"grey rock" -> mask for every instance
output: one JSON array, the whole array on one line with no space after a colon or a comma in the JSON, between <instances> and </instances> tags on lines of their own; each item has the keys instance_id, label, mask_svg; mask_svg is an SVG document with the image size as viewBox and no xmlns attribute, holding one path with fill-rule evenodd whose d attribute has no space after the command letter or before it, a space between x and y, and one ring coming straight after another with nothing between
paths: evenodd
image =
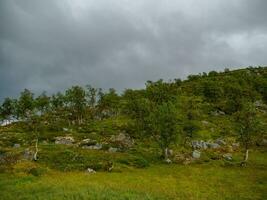
<instances>
[{"instance_id":1,"label":"grey rock","mask_svg":"<svg viewBox=\"0 0 267 200\"><path fill-rule=\"evenodd\" d=\"M64 133L65 132L68 132L70 130L67 128L63 128Z\"/></svg>"},{"instance_id":2,"label":"grey rock","mask_svg":"<svg viewBox=\"0 0 267 200\"><path fill-rule=\"evenodd\" d=\"M192 153L192 157L196 159L199 159L201 155L201 152L196 150L195 149Z\"/></svg>"},{"instance_id":3,"label":"grey rock","mask_svg":"<svg viewBox=\"0 0 267 200\"><path fill-rule=\"evenodd\" d=\"M87 172L91 174L95 174L97 172L93 169L89 168L87 168Z\"/></svg>"},{"instance_id":4,"label":"grey rock","mask_svg":"<svg viewBox=\"0 0 267 200\"><path fill-rule=\"evenodd\" d=\"M208 147L214 149L216 149L220 148L220 145L216 143L208 143Z\"/></svg>"},{"instance_id":5,"label":"grey rock","mask_svg":"<svg viewBox=\"0 0 267 200\"><path fill-rule=\"evenodd\" d=\"M20 148L22 146L19 144L15 144L14 143L13 148Z\"/></svg>"},{"instance_id":6,"label":"grey rock","mask_svg":"<svg viewBox=\"0 0 267 200\"><path fill-rule=\"evenodd\" d=\"M207 142L200 140L202 141L192 141L192 145L193 149L207 149L208 148L207 143Z\"/></svg>"},{"instance_id":7,"label":"grey rock","mask_svg":"<svg viewBox=\"0 0 267 200\"><path fill-rule=\"evenodd\" d=\"M81 148L94 150L98 150L102 149L102 144L97 143L96 145L84 146Z\"/></svg>"},{"instance_id":8,"label":"grey rock","mask_svg":"<svg viewBox=\"0 0 267 200\"><path fill-rule=\"evenodd\" d=\"M215 142L220 145L226 145L226 142L222 139L217 139Z\"/></svg>"},{"instance_id":9,"label":"grey rock","mask_svg":"<svg viewBox=\"0 0 267 200\"><path fill-rule=\"evenodd\" d=\"M225 160L231 161L232 159L232 154L228 153L226 154L224 154L223 157Z\"/></svg>"},{"instance_id":10,"label":"grey rock","mask_svg":"<svg viewBox=\"0 0 267 200\"><path fill-rule=\"evenodd\" d=\"M169 159L167 159L164 161L168 164L172 163L173 162Z\"/></svg>"},{"instance_id":11,"label":"grey rock","mask_svg":"<svg viewBox=\"0 0 267 200\"><path fill-rule=\"evenodd\" d=\"M32 151L28 148L24 150L23 157L25 160L33 160L34 152Z\"/></svg>"},{"instance_id":12,"label":"grey rock","mask_svg":"<svg viewBox=\"0 0 267 200\"><path fill-rule=\"evenodd\" d=\"M89 146L92 145L96 145L97 143L97 141L96 140L92 140L88 138L83 140L80 142L80 145L84 146L85 145Z\"/></svg>"},{"instance_id":13,"label":"grey rock","mask_svg":"<svg viewBox=\"0 0 267 200\"><path fill-rule=\"evenodd\" d=\"M202 123L204 125L208 125L210 123L207 121L203 120Z\"/></svg>"},{"instance_id":14,"label":"grey rock","mask_svg":"<svg viewBox=\"0 0 267 200\"><path fill-rule=\"evenodd\" d=\"M121 147L127 147L127 148L131 147L134 143L134 141L127 135L123 133L119 133L121 134L111 136L110 141L115 144Z\"/></svg>"},{"instance_id":15,"label":"grey rock","mask_svg":"<svg viewBox=\"0 0 267 200\"><path fill-rule=\"evenodd\" d=\"M74 138L70 136L62 136L64 137L60 136L58 137L56 137L55 140L55 144L58 144L71 145L75 142Z\"/></svg>"},{"instance_id":16,"label":"grey rock","mask_svg":"<svg viewBox=\"0 0 267 200\"><path fill-rule=\"evenodd\" d=\"M110 147L108 150L109 152L114 153L118 151L118 148Z\"/></svg>"},{"instance_id":17,"label":"grey rock","mask_svg":"<svg viewBox=\"0 0 267 200\"><path fill-rule=\"evenodd\" d=\"M240 146L240 144L238 143L232 143L232 149L234 150L238 150Z\"/></svg>"}]
</instances>

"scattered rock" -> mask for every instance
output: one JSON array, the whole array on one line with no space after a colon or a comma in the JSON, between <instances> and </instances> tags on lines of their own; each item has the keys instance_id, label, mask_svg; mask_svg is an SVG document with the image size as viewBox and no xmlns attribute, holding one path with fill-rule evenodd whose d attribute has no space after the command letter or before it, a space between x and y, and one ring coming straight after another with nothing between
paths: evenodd
<instances>
[{"instance_id":1,"label":"scattered rock","mask_svg":"<svg viewBox=\"0 0 267 200\"><path fill-rule=\"evenodd\" d=\"M192 145L193 149L207 149L208 145L207 147L207 143L201 140L202 141L192 141Z\"/></svg>"},{"instance_id":2,"label":"scattered rock","mask_svg":"<svg viewBox=\"0 0 267 200\"><path fill-rule=\"evenodd\" d=\"M216 143L207 143L208 147L213 149L217 149L220 148L220 145Z\"/></svg>"},{"instance_id":3,"label":"scattered rock","mask_svg":"<svg viewBox=\"0 0 267 200\"><path fill-rule=\"evenodd\" d=\"M196 159L199 159L201 155L201 152L196 150L194 150L192 154L192 157Z\"/></svg>"},{"instance_id":4,"label":"scattered rock","mask_svg":"<svg viewBox=\"0 0 267 200\"><path fill-rule=\"evenodd\" d=\"M232 159L232 154L228 153L226 154L224 154L223 157L225 160L231 161Z\"/></svg>"},{"instance_id":5,"label":"scattered rock","mask_svg":"<svg viewBox=\"0 0 267 200\"><path fill-rule=\"evenodd\" d=\"M89 168L87 170L88 173L95 174L97 172L93 169Z\"/></svg>"},{"instance_id":6,"label":"scattered rock","mask_svg":"<svg viewBox=\"0 0 267 200\"><path fill-rule=\"evenodd\" d=\"M87 145L87 146L96 145L97 143L97 141L96 140L92 140L88 138L83 140L80 142L80 145L84 146Z\"/></svg>"},{"instance_id":7,"label":"scattered rock","mask_svg":"<svg viewBox=\"0 0 267 200\"><path fill-rule=\"evenodd\" d=\"M22 146L19 144L15 144L14 143L13 148L20 148Z\"/></svg>"},{"instance_id":8,"label":"scattered rock","mask_svg":"<svg viewBox=\"0 0 267 200\"><path fill-rule=\"evenodd\" d=\"M110 141L115 144L119 146L119 147L126 148L124 147L128 148L132 146L134 142L131 138L123 133L119 133L121 134L114 136L116 135L111 136Z\"/></svg>"},{"instance_id":9,"label":"scattered rock","mask_svg":"<svg viewBox=\"0 0 267 200\"><path fill-rule=\"evenodd\" d=\"M25 160L33 160L34 152L32 151L28 148L24 150L23 157Z\"/></svg>"},{"instance_id":10,"label":"scattered rock","mask_svg":"<svg viewBox=\"0 0 267 200\"><path fill-rule=\"evenodd\" d=\"M176 154L173 159L174 162L177 163L181 163L185 161L185 159L186 159L184 154L180 153L178 154Z\"/></svg>"},{"instance_id":11,"label":"scattered rock","mask_svg":"<svg viewBox=\"0 0 267 200\"><path fill-rule=\"evenodd\" d=\"M173 162L169 159L167 159L164 161L168 164L172 163Z\"/></svg>"},{"instance_id":12,"label":"scattered rock","mask_svg":"<svg viewBox=\"0 0 267 200\"><path fill-rule=\"evenodd\" d=\"M63 128L64 133L65 132L68 132L70 130L67 128Z\"/></svg>"},{"instance_id":13,"label":"scattered rock","mask_svg":"<svg viewBox=\"0 0 267 200\"><path fill-rule=\"evenodd\" d=\"M238 150L240 146L240 144L238 143L232 143L232 147L234 151Z\"/></svg>"},{"instance_id":14,"label":"scattered rock","mask_svg":"<svg viewBox=\"0 0 267 200\"><path fill-rule=\"evenodd\" d=\"M203 120L202 123L204 125L208 125L210 123L207 121Z\"/></svg>"},{"instance_id":15,"label":"scattered rock","mask_svg":"<svg viewBox=\"0 0 267 200\"><path fill-rule=\"evenodd\" d=\"M220 145L226 145L226 142L222 139L217 139L215 142Z\"/></svg>"},{"instance_id":16,"label":"scattered rock","mask_svg":"<svg viewBox=\"0 0 267 200\"><path fill-rule=\"evenodd\" d=\"M55 144L58 144L71 145L75 142L74 138L70 136L58 136L60 137L56 137L55 140Z\"/></svg>"},{"instance_id":17,"label":"scattered rock","mask_svg":"<svg viewBox=\"0 0 267 200\"><path fill-rule=\"evenodd\" d=\"M97 144L88 146L84 146L81 148L86 149L98 150L102 149L102 144L98 143Z\"/></svg>"},{"instance_id":18,"label":"scattered rock","mask_svg":"<svg viewBox=\"0 0 267 200\"><path fill-rule=\"evenodd\" d=\"M108 150L109 152L114 153L118 151L118 148L110 147Z\"/></svg>"}]
</instances>

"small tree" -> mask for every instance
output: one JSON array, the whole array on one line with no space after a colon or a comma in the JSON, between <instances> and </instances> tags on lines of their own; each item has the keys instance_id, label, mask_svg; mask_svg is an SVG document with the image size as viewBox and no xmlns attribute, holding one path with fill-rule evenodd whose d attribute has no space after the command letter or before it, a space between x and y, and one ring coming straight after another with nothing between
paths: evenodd
<instances>
[{"instance_id":1,"label":"small tree","mask_svg":"<svg viewBox=\"0 0 267 200\"><path fill-rule=\"evenodd\" d=\"M241 165L245 165L248 159L249 152L249 148L252 144L259 130L259 121L257 117L257 112L254 105L251 103L243 103L241 109L235 113L234 117L237 124L238 130L238 134L239 136L245 151L244 155L244 159Z\"/></svg>"},{"instance_id":2,"label":"small tree","mask_svg":"<svg viewBox=\"0 0 267 200\"><path fill-rule=\"evenodd\" d=\"M166 159L168 159L168 155L169 149L170 144L176 141L178 133L178 126L177 122L178 122L176 110L175 106L170 102L168 102L160 105L156 107L154 111L150 113L149 119L149 123L150 129L152 132L154 136L162 151L162 156Z\"/></svg>"}]
</instances>

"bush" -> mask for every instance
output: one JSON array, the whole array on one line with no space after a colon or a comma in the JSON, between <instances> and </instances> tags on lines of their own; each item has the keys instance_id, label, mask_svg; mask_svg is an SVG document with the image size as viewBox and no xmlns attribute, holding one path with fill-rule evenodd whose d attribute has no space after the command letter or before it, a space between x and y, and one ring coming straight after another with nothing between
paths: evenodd
<instances>
[{"instance_id":1,"label":"bush","mask_svg":"<svg viewBox=\"0 0 267 200\"><path fill-rule=\"evenodd\" d=\"M46 168L38 167L33 167L35 168L31 168L28 173L34 176L40 176L44 175L47 171L47 169Z\"/></svg>"}]
</instances>

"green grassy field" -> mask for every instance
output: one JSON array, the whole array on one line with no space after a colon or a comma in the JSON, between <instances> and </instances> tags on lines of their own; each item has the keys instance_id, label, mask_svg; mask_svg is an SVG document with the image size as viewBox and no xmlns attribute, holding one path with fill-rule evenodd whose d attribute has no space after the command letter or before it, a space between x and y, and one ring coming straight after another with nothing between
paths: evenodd
<instances>
[{"instance_id":1,"label":"green grassy field","mask_svg":"<svg viewBox=\"0 0 267 200\"><path fill-rule=\"evenodd\" d=\"M19 172L7 173L0 174L0 200L28 199L27 200L49 199L53 200L60 199L82 199L165 199L200 200L204 199L219 200L225 199L230 200L245 199L247 200L266 199L267 195L267 160L266 162L267 152L251 152L251 159L249 165L243 168L236 166L223 166L222 163L216 161L202 164L182 165L173 164L169 165L160 164L154 165L144 169L129 168L125 169L121 172L98 172L95 174L88 174L85 172L62 172L50 170L45 174L41 176L34 176Z\"/></svg>"}]
</instances>

